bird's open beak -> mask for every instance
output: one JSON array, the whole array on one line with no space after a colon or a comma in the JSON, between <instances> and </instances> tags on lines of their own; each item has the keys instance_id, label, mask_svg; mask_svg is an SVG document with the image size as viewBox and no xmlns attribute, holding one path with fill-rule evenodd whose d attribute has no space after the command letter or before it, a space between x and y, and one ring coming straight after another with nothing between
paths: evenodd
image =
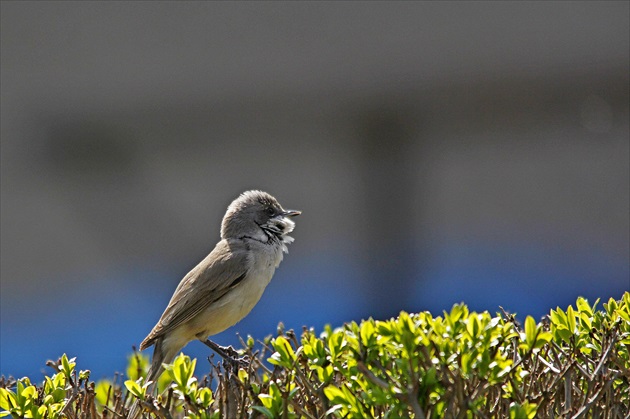
<instances>
[{"instance_id":1,"label":"bird's open beak","mask_svg":"<svg viewBox=\"0 0 630 419\"><path fill-rule=\"evenodd\" d=\"M293 210L285 210L282 214L283 216L287 216L291 217L296 216L301 214L301 211Z\"/></svg>"}]
</instances>

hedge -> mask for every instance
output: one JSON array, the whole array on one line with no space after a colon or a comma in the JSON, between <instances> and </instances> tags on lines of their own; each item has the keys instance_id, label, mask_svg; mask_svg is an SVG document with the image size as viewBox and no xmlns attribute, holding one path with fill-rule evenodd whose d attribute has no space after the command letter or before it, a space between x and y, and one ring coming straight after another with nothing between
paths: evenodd
<instances>
[{"instance_id":1,"label":"hedge","mask_svg":"<svg viewBox=\"0 0 630 419\"><path fill-rule=\"evenodd\" d=\"M630 293L626 292L620 300L611 299L600 308L583 298L564 310L558 307L538 323L529 315L521 326L514 316L503 311L492 316L487 312L471 312L463 303L436 317L427 312L412 314L403 312L395 319L352 322L333 330L329 325L320 333L305 328L299 336L292 330L286 331L280 326L275 336L258 343L249 336L238 351L250 361L239 364L209 360L196 377L197 361L181 354L169 365L157 384L158 393L154 395L144 378L149 360L139 352L130 355L127 371L108 381L92 382L89 370L77 370L75 359L63 355L58 361L47 363L55 372L36 385L28 378L0 378L0 416L36 418L125 418L133 401L140 400L144 417L235 418L444 418L630 418Z\"/></svg>"}]
</instances>

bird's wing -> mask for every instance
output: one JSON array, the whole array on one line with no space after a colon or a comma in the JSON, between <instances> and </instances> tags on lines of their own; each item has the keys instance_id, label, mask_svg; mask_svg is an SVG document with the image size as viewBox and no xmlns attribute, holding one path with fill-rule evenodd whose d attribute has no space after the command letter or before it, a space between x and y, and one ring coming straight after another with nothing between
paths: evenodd
<instances>
[{"instance_id":1,"label":"bird's wing","mask_svg":"<svg viewBox=\"0 0 630 419\"><path fill-rule=\"evenodd\" d=\"M235 287L244 279L247 273L247 251L246 244L239 240L221 240L207 257L203 260L184 277L176 289L168 305L157 324L140 345L140 349L142 350L152 345L156 339L168 333L194 317Z\"/></svg>"}]
</instances>

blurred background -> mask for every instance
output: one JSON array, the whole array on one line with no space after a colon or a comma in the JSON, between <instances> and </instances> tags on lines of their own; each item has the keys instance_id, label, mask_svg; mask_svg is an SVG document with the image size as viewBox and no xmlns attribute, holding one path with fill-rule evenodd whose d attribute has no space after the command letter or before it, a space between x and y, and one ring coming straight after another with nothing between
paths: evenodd
<instances>
[{"instance_id":1,"label":"blurred background","mask_svg":"<svg viewBox=\"0 0 630 419\"><path fill-rule=\"evenodd\" d=\"M262 338L274 332L280 320L289 328L338 326L347 321L395 316L400 310L441 312L464 300L473 310L506 311L539 317L584 295L588 300L618 298L629 288L629 100L630 2L315 2L1 2L1 7L1 285L0 374L40 378L46 361L65 353L78 357L78 369L92 369L92 378L112 377L159 318L179 280L211 250L219 238L220 221L228 204L244 190L258 188L274 194L286 208L302 210L289 252L259 304L244 321L213 339L222 344L237 343L236 333ZM193 341L185 353L204 359L210 351Z\"/></svg>"}]
</instances>

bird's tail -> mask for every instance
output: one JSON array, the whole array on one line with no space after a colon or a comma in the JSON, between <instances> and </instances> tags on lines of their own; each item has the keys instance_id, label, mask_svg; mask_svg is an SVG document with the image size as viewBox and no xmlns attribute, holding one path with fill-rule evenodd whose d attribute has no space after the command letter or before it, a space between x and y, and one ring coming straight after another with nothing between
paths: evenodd
<instances>
[{"instance_id":1,"label":"bird's tail","mask_svg":"<svg viewBox=\"0 0 630 419\"><path fill-rule=\"evenodd\" d=\"M163 364L172 362L172 358L174 358L174 354L169 356L169 354L165 352L162 344L164 340L158 339L155 344L153 356L151 365L148 371L147 376L145 381L153 381L152 387L156 385L156 381L164 370Z\"/></svg>"},{"instance_id":2,"label":"bird's tail","mask_svg":"<svg viewBox=\"0 0 630 419\"><path fill-rule=\"evenodd\" d=\"M164 369L163 364L166 363L171 363L179 349L174 351L172 350L168 351L163 348L163 339L161 338L156 340L154 350L152 362L147 374L145 382L151 381L152 383L148 388L147 394L151 394L155 392L157 388L157 381ZM129 412L128 419L134 419L139 417L143 409L138 400L136 400L133 404Z\"/></svg>"}]
</instances>

